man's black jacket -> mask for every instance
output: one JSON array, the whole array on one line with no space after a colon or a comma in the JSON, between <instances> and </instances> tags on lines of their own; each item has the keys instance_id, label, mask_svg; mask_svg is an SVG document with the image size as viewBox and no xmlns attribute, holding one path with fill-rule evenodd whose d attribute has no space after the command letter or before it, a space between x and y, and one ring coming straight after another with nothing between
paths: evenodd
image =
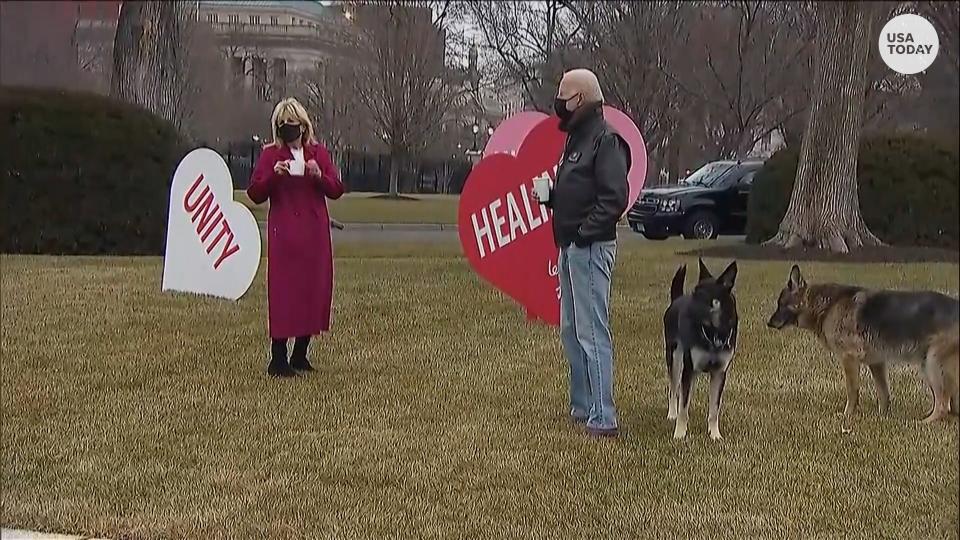
<instances>
[{"instance_id":1,"label":"man's black jacket","mask_svg":"<svg viewBox=\"0 0 960 540\"><path fill-rule=\"evenodd\" d=\"M556 181L547 204L553 211L553 228L555 240L559 247L567 247L572 243L582 247L595 242L615 240L618 221L626 209L629 192L627 174L630 164L630 155L627 143L606 124L599 104L595 104L571 121L568 138L556 176Z\"/></svg>"}]
</instances>

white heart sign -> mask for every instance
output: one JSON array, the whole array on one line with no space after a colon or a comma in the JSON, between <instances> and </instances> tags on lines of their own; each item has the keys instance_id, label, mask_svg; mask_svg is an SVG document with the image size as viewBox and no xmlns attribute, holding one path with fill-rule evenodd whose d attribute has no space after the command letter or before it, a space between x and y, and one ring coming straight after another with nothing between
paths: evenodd
<instances>
[{"instance_id":1,"label":"white heart sign","mask_svg":"<svg viewBox=\"0 0 960 540\"><path fill-rule=\"evenodd\" d=\"M208 148L198 148L186 155L175 170L170 195L166 247L161 291L186 292L237 300L248 290L257 272L261 255L261 241L259 227L254 216L246 206L233 200L233 187L232 178L226 163L218 153Z\"/></svg>"}]
</instances>

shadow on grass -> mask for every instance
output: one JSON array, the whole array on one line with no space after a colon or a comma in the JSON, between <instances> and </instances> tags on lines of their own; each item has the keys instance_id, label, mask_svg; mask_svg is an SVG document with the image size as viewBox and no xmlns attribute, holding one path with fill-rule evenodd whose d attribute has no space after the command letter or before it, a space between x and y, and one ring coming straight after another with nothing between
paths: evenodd
<instances>
[{"instance_id":1,"label":"shadow on grass","mask_svg":"<svg viewBox=\"0 0 960 540\"><path fill-rule=\"evenodd\" d=\"M412 196L400 194L395 195L387 194L383 194L381 195L376 195L368 198L375 200L407 201L420 201L421 199Z\"/></svg>"}]
</instances>

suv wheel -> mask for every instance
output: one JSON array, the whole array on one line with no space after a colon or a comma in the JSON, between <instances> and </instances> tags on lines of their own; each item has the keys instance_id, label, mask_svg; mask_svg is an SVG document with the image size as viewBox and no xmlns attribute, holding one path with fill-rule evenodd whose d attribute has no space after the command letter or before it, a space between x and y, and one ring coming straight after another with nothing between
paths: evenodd
<instances>
[{"instance_id":1,"label":"suv wheel","mask_svg":"<svg viewBox=\"0 0 960 540\"><path fill-rule=\"evenodd\" d=\"M693 213L687 219L683 235L685 239L695 239L699 240L712 239L716 239L719 235L719 220L712 212L701 210Z\"/></svg>"}]
</instances>

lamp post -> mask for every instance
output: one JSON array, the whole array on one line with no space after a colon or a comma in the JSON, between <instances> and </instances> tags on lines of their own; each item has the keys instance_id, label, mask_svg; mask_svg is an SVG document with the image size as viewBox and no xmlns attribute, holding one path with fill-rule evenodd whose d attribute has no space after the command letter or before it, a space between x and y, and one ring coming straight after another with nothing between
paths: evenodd
<instances>
[{"instance_id":1,"label":"lamp post","mask_svg":"<svg viewBox=\"0 0 960 540\"><path fill-rule=\"evenodd\" d=\"M473 145L472 149L473 151L477 151L477 139L480 128L478 124L474 123L472 127L473 139Z\"/></svg>"},{"instance_id":2,"label":"lamp post","mask_svg":"<svg viewBox=\"0 0 960 540\"><path fill-rule=\"evenodd\" d=\"M255 134L252 137L252 142L250 152L250 171L252 172L255 166L256 161L257 157L257 152L260 140L259 136Z\"/></svg>"}]
</instances>

